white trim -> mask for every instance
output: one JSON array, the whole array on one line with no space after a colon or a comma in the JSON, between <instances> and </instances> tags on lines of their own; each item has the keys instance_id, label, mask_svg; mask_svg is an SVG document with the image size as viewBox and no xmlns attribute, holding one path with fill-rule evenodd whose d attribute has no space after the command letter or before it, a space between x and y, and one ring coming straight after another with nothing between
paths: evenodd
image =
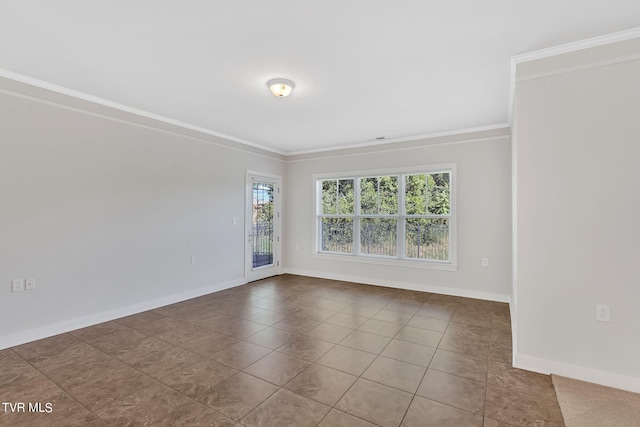
<instances>
[{"instance_id":1,"label":"white trim","mask_svg":"<svg viewBox=\"0 0 640 427\"><path fill-rule=\"evenodd\" d=\"M101 323L165 306L234 287L245 284L244 278L233 280L166 296L119 308L113 309L90 315L76 318L45 326L35 328L0 337L0 350L4 349L60 334Z\"/></svg>"},{"instance_id":2,"label":"white trim","mask_svg":"<svg viewBox=\"0 0 640 427\"><path fill-rule=\"evenodd\" d=\"M283 232L282 221L284 216L282 198L284 194L282 190L283 184L282 177L276 174L259 172L247 169L245 175L245 206L244 249L244 277L247 282L262 279L274 275L282 274L282 238ZM274 183L278 190L274 198L275 204L273 210L279 214L274 220L275 239L273 243L275 247L273 261L275 265L264 266L256 269L252 268L252 245L249 244L248 237L252 231L251 229L253 220L252 215L253 206L252 197L253 179L262 179ZM263 270L263 274L253 273L251 271L259 271Z\"/></svg>"},{"instance_id":3,"label":"white trim","mask_svg":"<svg viewBox=\"0 0 640 427\"><path fill-rule=\"evenodd\" d=\"M584 381L633 392L640 393L640 378L630 377L564 363L525 355L516 354L514 357L514 367L544 374L553 374Z\"/></svg>"},{"instance_id":4,"label":"white trim","mask_svg":"<svg viewBox=\"0 0 640 427\"><path fill-rule=\"evenodd\" d=\"M460 135L471 133L495 130L500 129L509 129L510 123L500 123L490 125L439 132L386 139L382 141L376 141L378 140L350 144L346 145L341 145L324 148L305 150L290 152L286 152L286 156L294 156L298 155L320 153L324 152L357 148L363 148L377 146L382 146L395 143L416 141L418 140ZM446 143L446 144L459 143L459 141ZM410 148L424 148L422 147L407 147ZM469 142L475 139L462 141ZM480 139L487 139L487 137L479 138Z\"/></svg>"},{"instance_id":5,"label":"white trim","mask_svg":"<svg viewBox=\"0 0 640 427\"><path fill-rule=\"evenodd\" d=\"M313 174L313 178L314 184L318 179L331 178L340 178L363 177L387 175L402 174L435 173L449 170L456 167L456 162L446 163L430 164L406 167L352 171L345 171Z\"/></svg>"},{"instance_id":6,"label":"white trim","mask_svg":"<svg viewBox=\"0 0 640 427\"><path fill-rule=\"evenodd\" d=\"M382 264L393 266L407 266L452 271L457 271L457 162L418 166L345 172L318 173L312 175L312 188L314 192L313 219L315 225L312 235L312 257L351 262L358 262ZM414 259L402 257L399 244L396 257L379 257L362 255L359 251L359 234L355 230L359 230L359 222L364 216L360 214L359 201L359 183L361 178L376 176L398 175L400 181L400 175L438 173L447 171L450 175L450 201L451 211L449 217L449 260L445 262L430 260ZM340 254L320 251L320 214L319 210L321 195L319 181L323 179L339 179L342 178L353 178L355 195L354 202L356 206L352 216L354 227L354 253L350 254ZM395 218L400 222L411 216L404 214L403 193L404 183L398 182L399 195L398 200L400 204L398 214L388 216Z\"/></svg>"},{"instance_id":7,"label":"white trim","mask_svg":"<svg viewBox=\"0 0 640 427\"><path fill-rule=\"evenodd\" d=\"M12 80L27 84L32 86L78 99L138 116L169 124L175 126L224 139L281 155L286 155L285 152L253 142L180 121L163 116L140 109L132 107L92 95L44 81L3 69L0 69L0 76ZM15 93L14 91L6 90L9 92ZM64 105L61 102L56 104Z\"/></svg>"},{"instance_id":8,"label":"white trim","mask_svg":"<svg viewBox=\"0 0 640 427\"><path fill-rule=\"evenodd\" d=\"M631 54L617 57L609 58L602 60L587 62L579 65L563 67L548 71L532 74L522 77L516 77L515 83L538 79L585 70L595 68L626 62L635 61L640 59L640 53Z\"/></svg>"},{"instance_id":9,"label":"white trim","mask_svg":"<svg viewBox=\"0 0 640 427\"><path fill-rule=\"evenodd\" d=\"M528 79L516 79L516 74L517 64L542 59L586 49L623 41L629 40L640 37L640 27L599 36L551 47L512 56L511 59L510 82L510 89L508 111L508 122L509 126L513 126L513 119L515 104L516 81L523 81ZM569 67L548 73L540 73L533 78L539 78L547 76L566 73L594 67L632 60L638 58L630 58L638 55L629 55L626 57L617 58L607 61L602 61L594 62L578 67Z\"/></svg>"},{"instance_id":10,"label":"white trim","mask_svg":"<svg viewBox=\"0 0 640 427\"><path fill-rule=\"evenodd\" d=\"M429 261L418 259L401 259L377 256L358 255L350 254L342 254L321 252L312 253L312 258L334 261L356 262L365 264L386 265L388 266L417 268L448 271L457 271L458 266L447 262Z\"/></svg>"},{"instance_id":11,"label":"white trim","mask_svg":"<svg viewBox=\"0 0 640 427\"><path fill-rule=\"evenodd\" d=\"M312 277L356 283L400 289L410 290L433 293L499 302L507 303L511 304L511 298L507 295L458 288L420 283L407 282L381 279L372 279L367 277L337 274L321 271L314 271L302 269L289 268L285 268L283 273Z\"/></svg>"},{"instance_id":12,"label":"white trim","mask_svg":"<svg viewBox=\"0 0 640 427\"><path fill-rule=\"evenodd\" d=\"M13 91L8 89L0 88L0 93L19 98L72 111L90 116L138 127L158 132L164 133L199 142L214 145L218 147L250 154L282 162L286 162L286 155L282 154L285 158L278 158L267 154L249 150L241 145L235 144L225 144L208 139L148 124L137 122L133 120L117 117L107 114L76 107L68 105L64 103L41 98L34 96ZM278 154L271 150L266 153ZM233 143L234 141L228 141Z\"/></svg>"},{"instance_id":13,"label":"white trim","mask_svg":"<svg viewBox=\"0 0 640 427\"><path fill-rule=\"evenodd\" d=\"M632 39L640 37L640 27L594 37L564 44L512 56L512 62L518 63L531 61L591 48L613 43Z\"/></svg>"}]
</instances>

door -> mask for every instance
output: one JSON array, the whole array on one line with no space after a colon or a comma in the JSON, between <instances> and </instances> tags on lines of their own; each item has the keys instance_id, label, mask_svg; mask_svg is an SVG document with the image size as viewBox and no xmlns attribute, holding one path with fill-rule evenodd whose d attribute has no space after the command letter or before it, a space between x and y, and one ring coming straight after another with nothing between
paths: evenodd
<instances>
[{"instance_id":1,"label":"door","mask_svg":"<svg viewBox=\"0 0 640 427\"><path fill-rule=\"evenodd\" d=\"M281 177L272 175L247 172L247 242L246 271L247 281L252 281L280 274L280 195Z\"/></svg>"}]
</instances>

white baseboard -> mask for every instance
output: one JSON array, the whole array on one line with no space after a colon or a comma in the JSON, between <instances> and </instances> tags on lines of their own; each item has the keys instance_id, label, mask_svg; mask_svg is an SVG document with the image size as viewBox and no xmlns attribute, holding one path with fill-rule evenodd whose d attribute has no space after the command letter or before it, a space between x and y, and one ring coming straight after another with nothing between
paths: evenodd
<instances>
[{"instance_id":1,"label":"white baseboard","mask_svg":"<svg viewBox=\"0 0 640 427\"><path fill-rule=\"evenodd\" d=\"M28 330L0 337L0 350L60 334L127 316L194 298L211 293L241 285L246 283L246 279L242 278L226 282L158 298L125 307L110 310L57 323Z\"/></svg>"},{"instance_id":2,"label":"white baseboard","mask_svg":"<svg viewBox=\"0 0 640 427\"><path fill-rule=\"evenodd\" d=\"M335 274L335 273L297 269L285 268L284 271L286 273L334 280L338 280L371 285L435 293L447 295L509 303L511 302L511 298L507 295L456 288L418 283L413 283L398 281L394 281L379 279L373 279L365 277Z\"/></svg>"},{"instance_id":3,"label":"white baseboard","mask_svg":"<svg viewBox=\"0 0 640 427\"><path fill-rule=\"evenodd\" d=\"M588 382L633 392L640 393L640 378L630 377L563 363L524 355L515 354L513 363L514 367L544 374L553 374Z\"/></svg>"}]
</instances>

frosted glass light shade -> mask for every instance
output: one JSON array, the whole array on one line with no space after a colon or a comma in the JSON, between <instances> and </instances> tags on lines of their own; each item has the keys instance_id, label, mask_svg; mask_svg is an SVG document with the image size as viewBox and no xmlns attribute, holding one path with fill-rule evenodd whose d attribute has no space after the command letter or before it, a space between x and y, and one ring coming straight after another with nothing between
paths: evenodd
<instances>
[{"instance_id":1,"label":"frosted glass light shade","mask_svg":"<svg viewBox=\"0 0 640 427\"><path fill-rule=\"evenodd\" d=\"M267 84L271 91L274 96L282 98L288 96L292 91L295 85L291 80L280 78L270 80Z\"/></svg>"}]
</instances>

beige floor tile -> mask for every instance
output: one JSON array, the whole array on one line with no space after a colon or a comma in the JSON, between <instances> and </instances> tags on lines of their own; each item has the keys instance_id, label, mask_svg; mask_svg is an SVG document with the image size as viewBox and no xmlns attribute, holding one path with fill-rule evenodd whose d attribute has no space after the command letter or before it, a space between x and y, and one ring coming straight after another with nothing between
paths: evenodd
<instances>
[{"instance_id":1,"label":"beige floor tile","mask_svg":"<svg viewBox=\"0 0 640 427\"><path fill-rule=\"evenodd\" d=\"M187 350L177 347L173 347L169 349L152 355L133 364L133 367L155 378L159 379L164 378L177 371L203 360L203 357Z\"/></svg>"},{"instance_id":2,"label":"beige floor tile","mask_svg":"<svg viewBox=\"0 0 640 427\"><path fill-rule=\"evenodd\" d=\"M428 367L437 348L395 339L393 339L385 348L381 355L390 358L402 361L424 367Z\"/></svg>"},{"instance_id":3,"label":"beige floor tile","mask_svg":"<svg viewBox=\"0 0 640 427\"><path fill-rule=\"evenodd\" d=\"M344 339L348 335L352 332L352 329L334 325L326 323L321 323L315 327L305 332L304 335L321 340L333 343L337 343Z\"/></svg>"},{"instance_id":4,"label":"beige floor tile","mask_svg":"<svg viewBox=\"0 0 640 427\"><path fill-rule=\"evenodd\" d=\"M48 358L58 356L63 353L70 353L76 348L86 348L86 344L76 337L70 334L61 334L12 348L14 351L27 361L34 364L42 361Z\"/></svg>"},{"instance_id":5,"label":"beige floor tile","mask_svg":"<svg viewBox=\"0 0 640 427\"><path fill-rule=\"evenodd\" d=\"M352 329L355 329L361 325L368 320L368 317L360 316L343 312L334 315L325 321L327 323Z\"/></svg>"},{"instance_id":6,"label":"beige floor tile","mask_svg":"<svg viewBox=\"0 0 640 427\"><path fill-rule=\"evenodd\" d=\"M335 405L338 401L357 379L357 377L349 374L319 365L311 365L288 383L286 384L285 388L293 392L304 396L329 406Z\"/></svg>"},{"instance_id":7,"label":"beige floor tile","mask_svg":"<svg viewBox=\"0 0 640 427\"><path fill-rule=\"evenodd\" d=\"M67 392L75 398L80 403L89 409L93 411L108 404L149 386L155 382L155 380L139 371L129 367L124 368L94 380L82 381L66 388Z\"/></svg>"},{"instance_id":8,"label":"beige floor tile","mask_svg":"<svg viewBox=\"0 0 640 427\"><path fill-rule=\"evenodd\" d=\"M281 347L276 350L279 352L284 353L310 362L314 362L317 360L334 346L334 344L326 341L322 341L317 339L305 336L297 336Z\"/></svg>"},{"instance_id":9,"label":"beige floor tile","mask_svg":"<svg viewBox=\"0 0 640 427\"><path fill-rule=\"evenodd\" d=\"M413 314L408 312L394 311L386 309L382 309L372 316L372 319L380 320L404 325L412 318Z\"/></svg>"},{"instance_id":10,"label":"beige floor tile","mask_svg":"<svg viewBox=\"0 0 640 427\"><path fill-rule=\"evenodd\" d=\"M340 342L340 345L364 351L375 354L379 354L387 345L391 340L391 338L380 335L378 335L356 330L350 334Z\"/></svg>"},{"instance_id":11,"label":"beige floor tile","mask_svg":"<svg viewBox=\"0 0 640 427\"><path fill-rule=\"evenodd\" d=\"M389 358L378 356L361 376L363 378L392 387L414 394L416 391L426 371L426 368Z\"/></svg>"},{"instance_id":12,"label":"beige floor tile","mask_svg":"<svg viewBox=\"0 0 640 427\"><path fill-rule=\"evenodd\" d=\"M296 338L300 336L299 335L276 328L268 327L248 337L243 340L274 350L282 346Z\"/></svg>"},{"instance_id":13,"label":"beige floor tile","mask_svg":"<svg viewBox=\"0 0 640 427\"><path fill-rule=\"evenodd\" d=\"M426 317L416 314L407 322L407 326L415 327L425 329L432 330L438 332L444 333L446 331L449 321L431 317Z\"/></svg>"},{"instance_id":14,"label":"beige floor tile","mask_svg":"<svg viewBox=\"0 0 640 427\"><path fill-rule=\"evenodd\" d=\"M105 421L109 425L147 425L170 416L172 412L182 406L192 403L193 401L180 393L166 386L156 382L149 386L119 399L110 402L102 406L96 410L96 414Z\"/></svg>"},{"instance_id":15,"label":"beige floor tile","mask_svg":"<svg viewBox=\"0 0 640 427\"><path fill-rule=\"evenodd\" d=\"M237 373L237 370L217 362L206 359L177 371L162 379L163 383L188 396L194 398L206 393L209 393L215 385Z\"/></svg>"},{"instance_id":16,"label":"beige floor tile","mask_svg":"<svg viewBox=\"0 0 640 427\"><path fill-rule=\"evenodd\" d=\"M318 425L318 427L375 427L377 426L366 421L355 417L344 412L332 409Z\"/></svg>"},{"instance_id":17,"label":"beige floor tile","mask_svg":"<svg viewBox=\"0 0 640 427\"><path fill-rule=\"evenodd\" d=\"M365 332L371 333L388 337L392 338L402 329L403 325L395 323L383 321L375 319L370 319L367 321L358 328L358 330Z\"/></svg>"},{"instance_id":18,"label":"beige floor tile","mask_svg":"<svg viewBox=\"0 0 640 427\"><path fill-rule=\"evenodd\" d=\"M329 411L332 408L284 389L281 389L273 395L244 418L242 420L242 424L247 427L278 427L287 426L306 427L315 427Z\"/></svg>"},{"instance_id":19,"label":"beige floor tile","mask_svg":"<svg viewBox=\"0 0 640 427\"><path fill-rule=\"evenodd\" d=\"M508 304L294 275L278 276L0 351L0 401L56 401L56 414L31 414L28 418L0 412L0 425L25 426L161 425L172 426L210 425L241 427L245 425L305 425L362 427L412 425L508 427L543 423L547 426L563 425L560 411L549 377L511 368L511 324Z\"/></svg>"},{"instance_id":20,"label":"beige floor tile","mask_svg":"<svg viewBox=\"0 0 640 427\"><path fill-rule=\"evenodd\" d=\"M239 373L219 383L209 391L196 399L205 404L211 408L237 421L245 416L269 397L278 390L277 386L244 373L239 371Z\"/></svg>"},{"instance_id":21,"label":"beige floor tile","mask_svg":"<svg viewBox=\"0 0 640 427\"><path fill-rule=\"evenodd\" d=\"M376 357L374 354L369 353L359 350L337 345L330 350L317 361L318 364L357 376L361 375Z\"/></svg>"},{"instance_id":22,"label":"beige floor tile","mask_svg":"<svg viewBox=\"0 0 640 427\"><path fill-rule=\"evenodd\" d=\"M487 382L488 362L486 357L482 356L478 357L471 353L457 353L445 350L438 349L435 354L428 368L483 382Z\"/></svg>"},{"instance_id":23,"label":"beige floor tile","mask_svg":"<svg viewBox=\"0 0 640 427\"><path fill-rule=\"evenodd\" d=\"M203 356L211 358L216 353L240 342L238 339L225 335L213 332L205 336L188 342L181 345L181 347Z\"/></svg>"},{"instance_id":24,"label":"beige floor tile","mask_svg":"<svg viewBox=\"0 0 640 427\"><path fill-rule=\"evenodd\" d=\"M432 347L436 347L438 346L443 335L442 333L430 330L408 326L404 326L398 333L395 337L397 339L411 342Z\"/></svg>"},{"instance_id":25,"label":"beige floor tile","mask_svg":"<svg viewBox=\"0 0 640 427\"><path fill-rule=\"evenodd\" d=\"M273 352L259 360L245 369L244 372L279 386L283 386L285 384L299 373L308 367L310 363L297 358L278 352Z\"/></svg>"},{"instance_id":26,"label":"beige floor tile","mask_svg":"<svg viewBox=\"0 0 640 427\"><path fill-rule=\"evenodd\" d=\"M482 415L484 407L486 384L482 382L460 377L442 372L429 369L425 375L417 391L417 395L442 403L471 412Z\"/></svg>"},{"instance_id":27,"label":"beige floor tile","mask_svg":"<svg viewBox=\"0 0 640 427\"><path fill-rule=\"evenodd\" d=\"M415 396L400 427L483 427L483 417L479 415L456 408L418 396Z\"/></svg>"},{"instance_id":28,"label":"beige floor tile","mask_svg":"<svg viewBox=\"0 0 640 427\"><path fill-rule=\"evenodd\" d=\"M239 342L228 347L227 348L216 353L211 356L212 359L238 370L242 370L268 354L271 353L271 350L258 345L242 341Z\"/></svg>"},{"instance_id":29,"label":"beige floor tile","mask_svg":"<svg viewBox=\"0 0 640 427\"><path fill-rule=\"evenodd\" d=\"M358 379L336 405L337 409L378 425L384 427L395 427L399 425L404 415L412 400L413 395L393 388L363 379Z\"/></svg>"},{"instance_id":30,"label":"beige floor tile","mask_svg":"<svg viewBox=\"0 0 640 427\"><path fill-rule=\"evenodd\" d=\"M546 427L564 427L564 421L557 400L547 399L534 395L498 386L489 383L487 387L485 407L485 416L494 420L516 426L526 426L543 425Z\"/></svg>"},{"instance_id":31,"label":"beige floor tile","mask_svg":"<svg viewBox=\"0 0 640 427\"><path fill-rule=\"evenodd\" d=\"M532 372L512 367L510 363L501 361L490 360L487 381L492 384L527 393L537 395L544 398L551 399L556 399L555 390L550 376Z\"/></svg>"}]
</instances>

